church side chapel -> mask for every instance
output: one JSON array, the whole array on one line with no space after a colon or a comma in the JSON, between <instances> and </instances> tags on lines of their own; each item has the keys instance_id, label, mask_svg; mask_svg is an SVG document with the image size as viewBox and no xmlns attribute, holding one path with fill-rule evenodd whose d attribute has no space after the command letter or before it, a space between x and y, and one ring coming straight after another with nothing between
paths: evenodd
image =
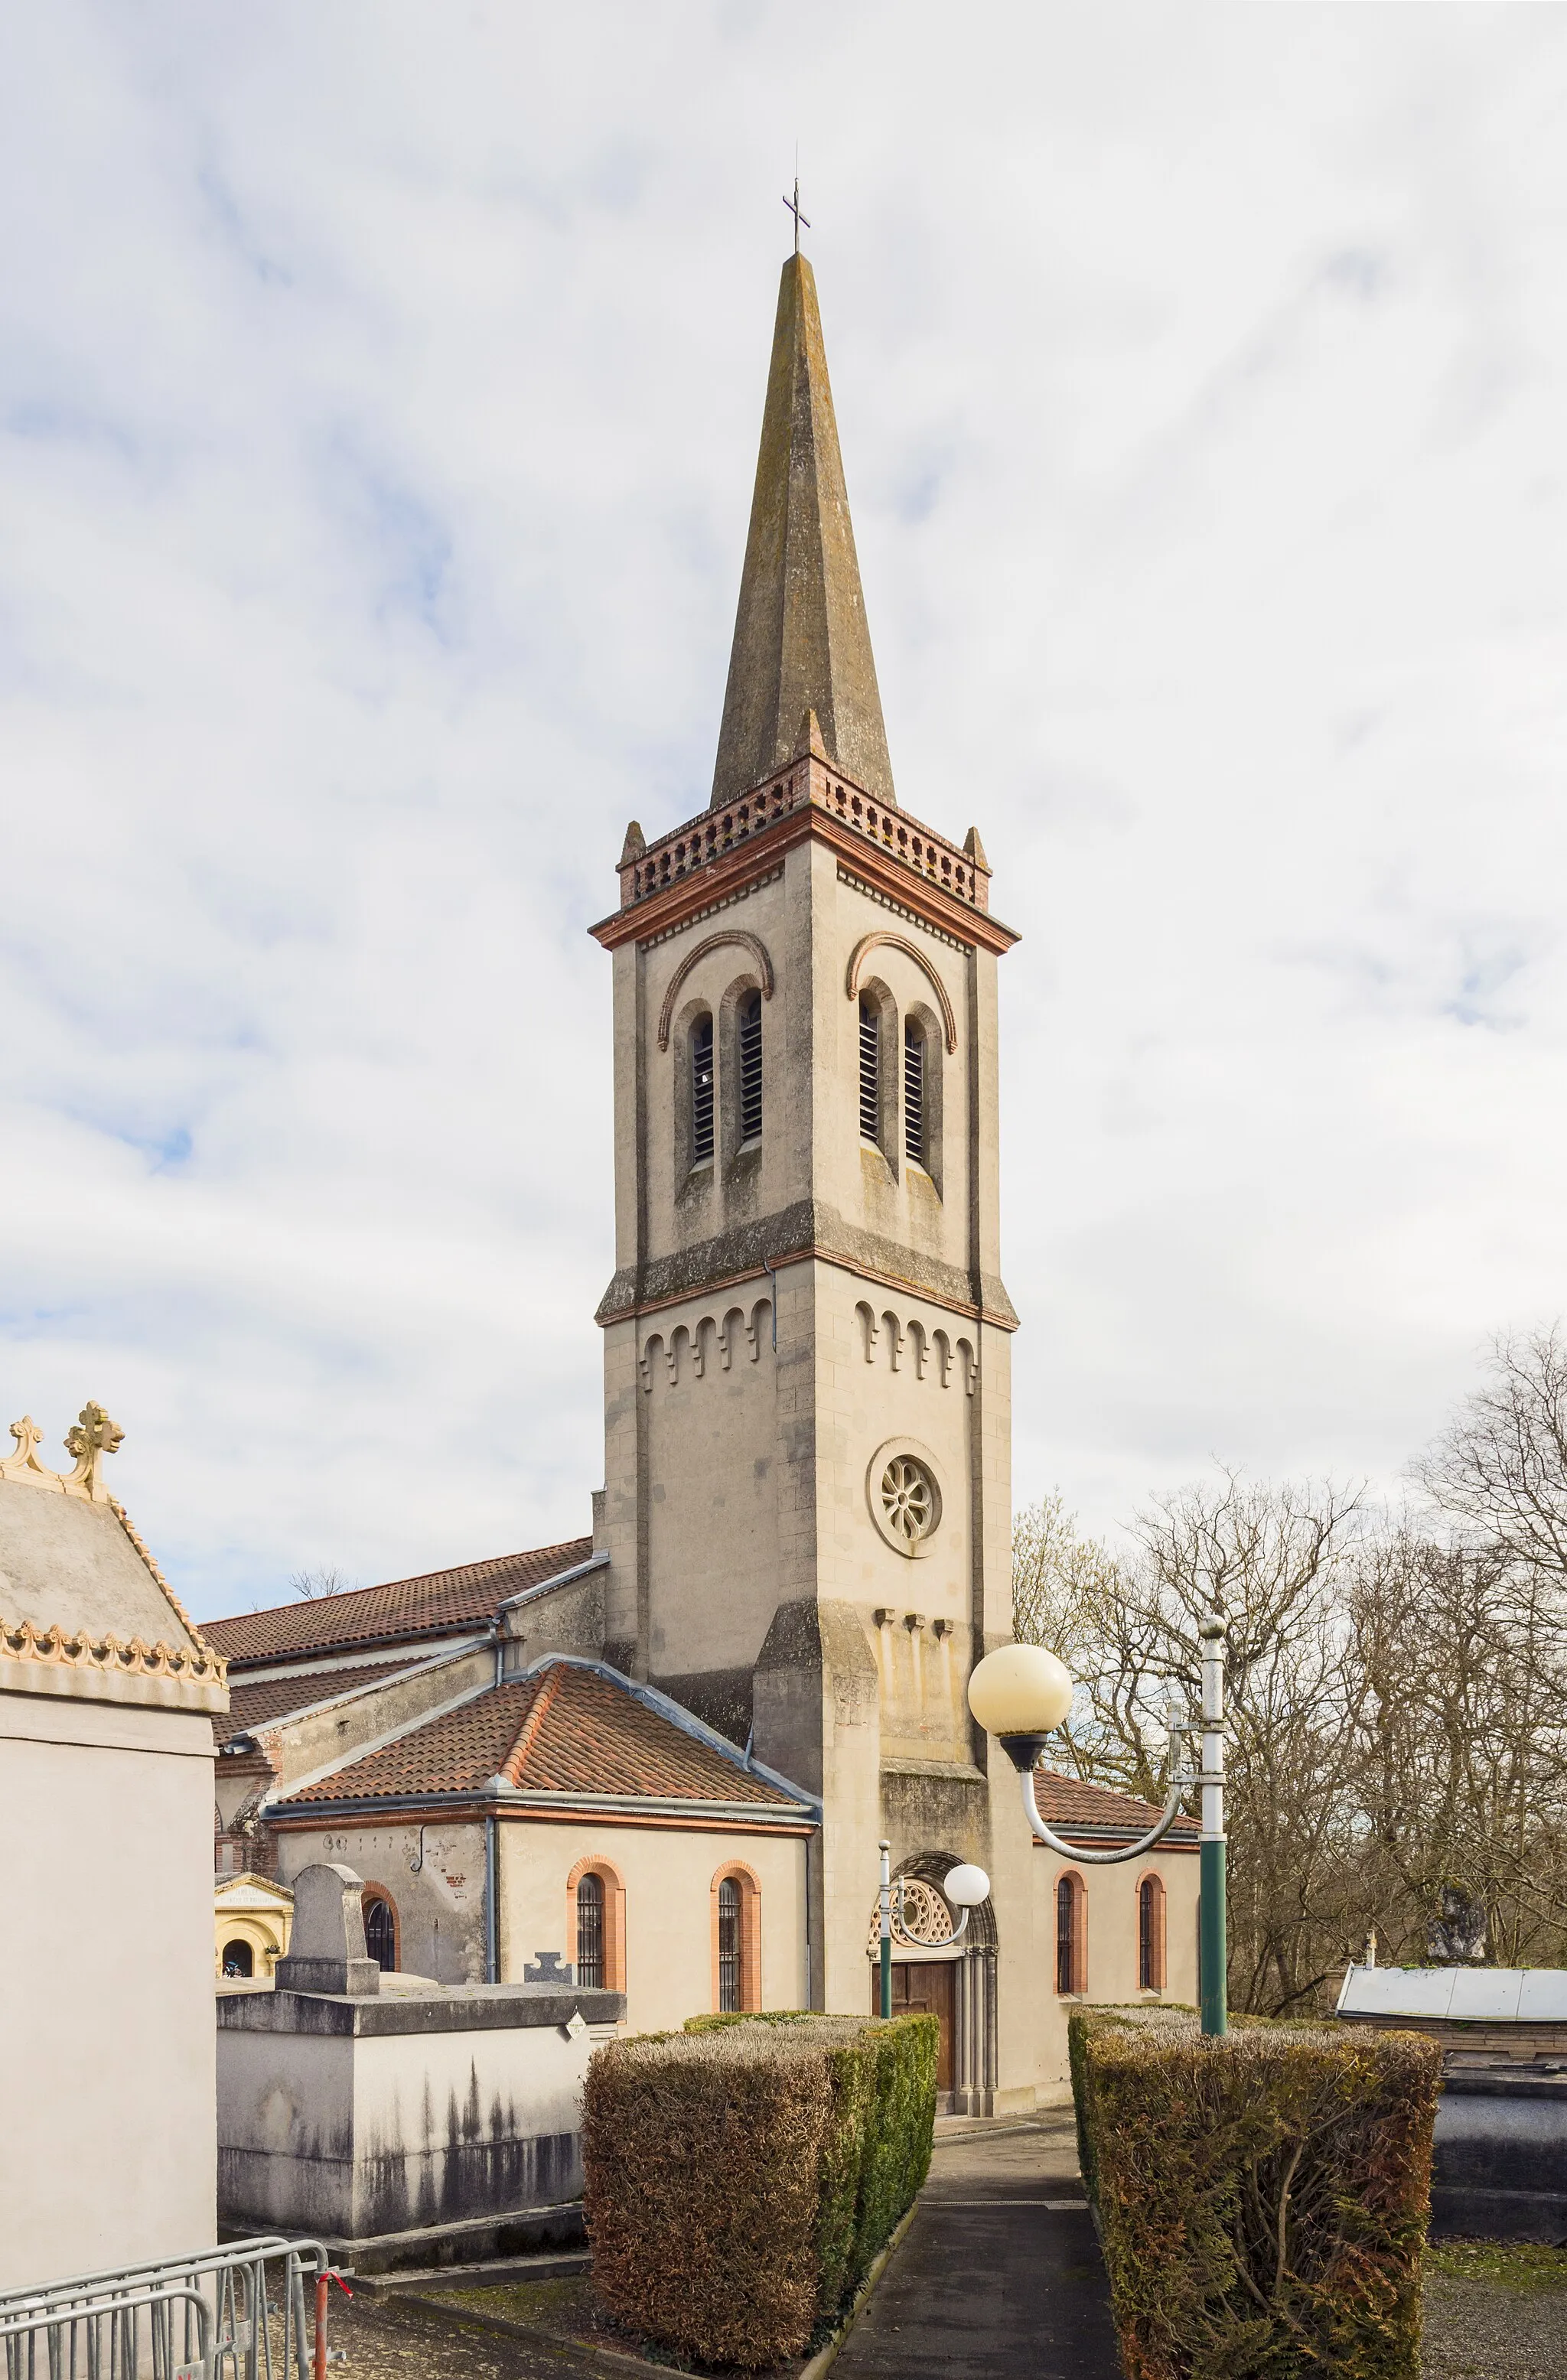
<instances>
[{"instance_id":1,"label":"church side chapel","mask_svg":"<svg viewBox=\"0 0 1567 2380\"><path fill-rule=\"evenodd\" d=\"M956 839L910 818L894 791L810 265L796 249L782 273L751 515L710 804L652 840L633 821L619 856L617 906L592 929L613 974L614 1272L601 1301L606 1465L590 1538L211 1625L229 1665L234 1711L218 1755L219 1873L290 1878L313 1862L346 1860L363 1876L372 1955L440 1979L547 1980L564 1972L626 1993L632 2027L670 2026L704 2009L872 2006L879 1843L890 1841L895 1877L894 2002L940 2016L942 2107L994 2115L1065 2094L1067 2010L1081 1998L1196 1998L1197 1827L1181 1824L1140 1868L1073 1866L1029 1836L1013 1773L969 1718L966 1682L984 1652L1011 1638L1010 1304L1000 1262L997 963L1018 939L990 910L990 868L977 827ZM1133 1841L1156 1815L1142 1803L1041 1771L1043 1815L1087 1852ZM990 1896L962 1923L942 1881L960 1862L986 1870Z\"/></svg>"}]
</instances>

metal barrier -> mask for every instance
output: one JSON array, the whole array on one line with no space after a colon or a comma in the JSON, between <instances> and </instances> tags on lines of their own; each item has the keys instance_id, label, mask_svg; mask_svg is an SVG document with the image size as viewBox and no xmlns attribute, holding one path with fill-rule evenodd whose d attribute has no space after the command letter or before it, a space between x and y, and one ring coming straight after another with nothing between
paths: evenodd
<instances>
[{"instance_id":1,"label":"metal barrier","mask_svg":"<svg viewBox=\"0 0 1567 2380\"><path fill-rule=\"evenodd\" d=\"M0 2338L6 2349L5 2380L325 2380L325 2299L330 2279L339 2277L321 2242L269 2236L249 2239L185 2257L70 2277L43 2286L0 2295Z\"/></svg>"}]
</instances>

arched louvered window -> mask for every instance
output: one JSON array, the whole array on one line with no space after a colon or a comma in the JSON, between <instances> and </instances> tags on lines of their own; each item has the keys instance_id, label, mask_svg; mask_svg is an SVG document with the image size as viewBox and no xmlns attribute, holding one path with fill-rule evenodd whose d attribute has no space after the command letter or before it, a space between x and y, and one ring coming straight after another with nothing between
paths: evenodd
<instances>
[{"instance_id":1,"label":"arched louvered window","mask_svg":"<svg viewBox=\"0 0 1567 2380\"><path fill-rule=\"evenodd\" d=\"M859 1007L859 1126L861 1137L881 1145L881 1021L876 1002L862 995Z\"/></svg>"},{"instance_id":2,"label":"arched louvered window","mask_svg":"<svg viewBox=\"0 0 1567 2380\"><path fill-rule=\"evenodd\" d=\"M923 1027L916 1019L905 1019L904 1045L904 1125L905 1155L911 1162L925 1168L927 1161L926 1064L926 1041Z\"/></svg>"},{"instance_id":3,"label":"arched louvered window","mask_svg":"<svg viewBox=\"0 0 1567 2380\"><path fill-rule=\"evenodd\" d=\"M383 1972L395 1972L397 1964L396 1926L395 1911L389 1899L381 1893L366 1893L363 1904L365 1934L367 1951Z\"/></svg>"},{"instance_id":4,"label":"arched louvered window","mask_svg":"<svg viewBox=\"0 0 1567 2380\"><path fill-rule=\"evenodd\" d=\"M691 1080L691 1160L694 1165L711 1160L714 1151L715 1084L713 1023L711 1014L702 1014L691 1024L689 1037Z\"/></svg>"},{"instance_id":5,"label":"arched louvered window","mask_svg":"<svg viewBox=\"0 0 1567 2380\"><path fill-rule=\"evenodd\" d=\"M1070 1873L1061 1876L1056 1886L1056 1989L1059 1994L1080 1994L1087 1989L1086 1929L1086 1891L1080 1876Z\"/></svg>"},{"instance_id":6,"label":"arched louvered window","mask_svg":"<svg viewBox=\"0 0 1567 2380\"><path fill-rule=\"evenodd\" d=\"M580 1877L577 1887L577 1934L576 1981L585 1988L602 1988L604 1982L605 1955L604 1893L602 1879L590 1871Z\"/></svg>"},{"instance_id":7,"label":"arched louvered window","mask_svg":"<svg viewBox=\"0 0 1567 2380\"><path fill-rule=\"evenodd\" d=\"M1155 1875L1143 1877L1138 1885L1138 1987L1143 1990L1163 1990L1165 1986L1165 1898L1162 1881Z\"/></svg>"},{"instance_id":8,"label":"arched louvered window","mask_svg":"<svg viewBox=\"0 0 1567 2380\"><path fill-rule=\"evenodd\" d=\"M719 2013L739 2012L742 2009L743 1938L743 1912L741 1889L735 1876L725 1876L718 1887Z\"/></svg>"},{"instance_id":9,"label":"arched louvered window","mask_svg":"<svg viewBox=\"0 0 1567 2380\"><path fill-rule=\"evenodd\" d=\"M762 1058L762 1005L760 993L753 990L741 1001L738 1013L739 1123L741 1145L759 1139L762 1130L763 1106Z\"/></svg>"}]
</instances>

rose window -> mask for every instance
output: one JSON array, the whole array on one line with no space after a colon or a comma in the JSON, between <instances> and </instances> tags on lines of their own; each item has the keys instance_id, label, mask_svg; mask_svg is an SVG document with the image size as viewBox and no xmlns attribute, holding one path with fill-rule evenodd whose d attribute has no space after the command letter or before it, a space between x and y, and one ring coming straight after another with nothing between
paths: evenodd
<instances>
[{"instance_id":1,"label":"rose window","mask_svg":"<svg viewBox=\"0 0 1567 2380\"><path fill-rule=\"evenodd\" d=\"M938 1517L938 1501L935 1483L924 1465L911 1456L898 1455L887 1463L880 1483L880 1500L886 1524L893 1536L912 1547L931 1534Z\"/></svg>"}]
</instances>

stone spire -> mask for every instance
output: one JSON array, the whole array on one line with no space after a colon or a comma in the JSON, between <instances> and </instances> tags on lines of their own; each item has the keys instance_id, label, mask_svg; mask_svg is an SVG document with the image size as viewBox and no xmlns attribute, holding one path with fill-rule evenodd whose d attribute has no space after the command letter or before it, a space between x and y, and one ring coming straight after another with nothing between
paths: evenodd
<instances>
[{"instance_id":1,"label":"stone spire","mask_svg":"<svg viewBox=\"0 0 1567 2380\"><path fill-rule=\"evenodd\" d=\"M717 808L764 780L796 753L808 713L814 713L826 756L862 789L890 805L895 798L836 429L814 279L809 263L796 252L783 268L756 480L711 804Z\"/></svg>"}]
</instances>

